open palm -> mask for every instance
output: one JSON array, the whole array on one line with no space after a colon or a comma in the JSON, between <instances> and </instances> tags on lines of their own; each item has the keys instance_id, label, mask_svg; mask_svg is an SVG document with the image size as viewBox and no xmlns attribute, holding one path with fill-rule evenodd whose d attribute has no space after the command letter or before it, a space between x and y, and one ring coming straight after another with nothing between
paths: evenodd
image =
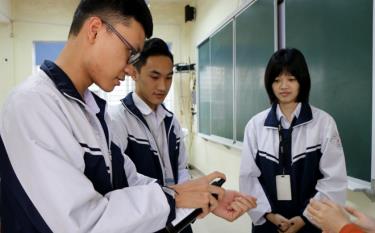
<instances>
[{"instance_id":1,"label":"open palm","mask_svg":"<svg viewBox=\"0 0 375 233\"><path fill-rule=\"evenodd\" d=\"M236 191L228 190L226 190L224 195L222 199L220 200L216 209L211 212L215 214L215 215L223 218L229 221L233 221L239 217L250 209L256 207L256 199L253 197L244 195Z\"/></svg>"}]
</instances>

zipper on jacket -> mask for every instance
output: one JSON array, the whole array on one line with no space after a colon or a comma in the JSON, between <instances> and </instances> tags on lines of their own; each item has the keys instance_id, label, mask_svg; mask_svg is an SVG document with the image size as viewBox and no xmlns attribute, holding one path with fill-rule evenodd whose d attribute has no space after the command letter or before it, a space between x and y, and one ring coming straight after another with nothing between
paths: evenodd
<instances>
[{"instance_id":1,"label":"zipper on jacket","mask_svg":"<svg viewBox=\"0 0 375 233\"><path fill-rule=\"evenodd\" d=\"M138 116L128 109L128 107L124 104L123 104L130 114L131 114L142 124L145 129L151 136L150 136L152 139L156 147L156 151L157 149L159 163L161 167L163 180L163 185L165 185L165 168L164 168L160 152L155 139L149 128L144 123ZM168 148L169 146L169 142L167 138Z\"/></svg>"}]
</instances>

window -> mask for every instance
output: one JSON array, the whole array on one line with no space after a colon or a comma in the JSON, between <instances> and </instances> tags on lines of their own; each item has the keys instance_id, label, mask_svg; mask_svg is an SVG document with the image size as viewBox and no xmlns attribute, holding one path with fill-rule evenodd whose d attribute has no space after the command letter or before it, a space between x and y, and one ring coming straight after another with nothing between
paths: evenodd
<instances>
[{"instance_id":1,"label":"window","mask_svg":"<svg viewBox=\"0 0 375 233\"><path fill-rule=\"evenodd\" d=\"M125 80L121 82L121 86L116 86L113 91L108 93L103 91L97 86L94 84L88 88L102 98L107 100L108 104L110 105L114 105L119 103L121 99L122 99L130 92L135 91L135 83L130 76L126 76ZM174 111L173 106L174 106L174 102L173 83L168 94L164 101L164 104L167 109L171 111Z\"/></svg>"},{"instance_id":2,"label":"window","mask_svg":"<svg viewBox=\"0 0 375 233\"><path fill-rule=\"evenodd\" d=\"M44 60L48 60L55 61L65 45L66 41L34 41L33 44L34 48L33 65L33 71L35 72L40 66ZM122 99L130 92L135 91L135 83L130 76L127 76L124 81L122 81L120 86L116 86L112 92L108 93L100 89L97 85L93 84L88 88L99 96L107 101L109 105L113 105L118 103ZM163 104L170 110L173 111L174 98L173 89L173 83L170 90ZM168 43L169 48L171 48L173 44Z\"/></svg>"},{"instance_id":3,"label":"window","mask_svg":"<svg viewBox=\"0 0 375 233\"><path fill-rule=\"evenodd\" d=\"M65 45L66 41L34 41L33 44L34 51L33 56L33 72L35 72L40 66L43 62L45 60L55 61L58 56Z\"/></svg>"},{"instance_id":4,"label":"window","mask_svg":"<svg viewBox=\"0 0 375 233\"><path fill-rule=\"evenodd\" d=\"M134 91L135 89L135 83L130 76L126 76L124 81L122 81L120 86L116 86L114 90L112 92L108 93L107 92L107 97L106 99L110 105L117 104L122 99L130 92Z\"/></svg>"}]
</instances>

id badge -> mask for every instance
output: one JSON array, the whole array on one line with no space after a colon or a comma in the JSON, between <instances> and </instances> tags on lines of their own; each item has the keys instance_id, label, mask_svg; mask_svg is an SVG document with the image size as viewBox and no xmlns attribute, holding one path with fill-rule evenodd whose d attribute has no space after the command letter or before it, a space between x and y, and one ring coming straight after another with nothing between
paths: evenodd
<instances>
[{"instance_id":1,"label":"id badge","mask_svg":"<svg viewBox=\"0 0 375 233\"><path fill-rule=\"evenodd\" d=\"M280 201L288 201L292 200L291 194L291 190L290 175L279 175L277 176L276 177L276 183L277 195L277 199Z\"/></svg>"}]
</instances>

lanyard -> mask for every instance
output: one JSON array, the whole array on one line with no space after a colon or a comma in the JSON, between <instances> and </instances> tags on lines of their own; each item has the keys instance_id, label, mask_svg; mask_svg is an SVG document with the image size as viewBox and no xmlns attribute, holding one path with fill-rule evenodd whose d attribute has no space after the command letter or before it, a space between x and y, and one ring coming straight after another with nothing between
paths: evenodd
<instances>
[{"instance_id":1,"label":"lanyard","mask_svg":"<svg viewBox=\"0 0 375 233\"><path fill-rule=\"evenodd\" d=\"M279 138L279 158L280 164L282 168L282 174L285 175L285 169L287 165L288 159L287 155L288 156L291 157L291 152L290 154L291 147L291 143L293 127L294 126L297 119L295 116L294 118L289 128L289 129L286 130L286 135L284 130L281 124L281 120L280 118L278 126ZM290 145L289 148L289 153L287 153L286 148L288 147L288 143Z\"/></svg>"}]
</instances>

